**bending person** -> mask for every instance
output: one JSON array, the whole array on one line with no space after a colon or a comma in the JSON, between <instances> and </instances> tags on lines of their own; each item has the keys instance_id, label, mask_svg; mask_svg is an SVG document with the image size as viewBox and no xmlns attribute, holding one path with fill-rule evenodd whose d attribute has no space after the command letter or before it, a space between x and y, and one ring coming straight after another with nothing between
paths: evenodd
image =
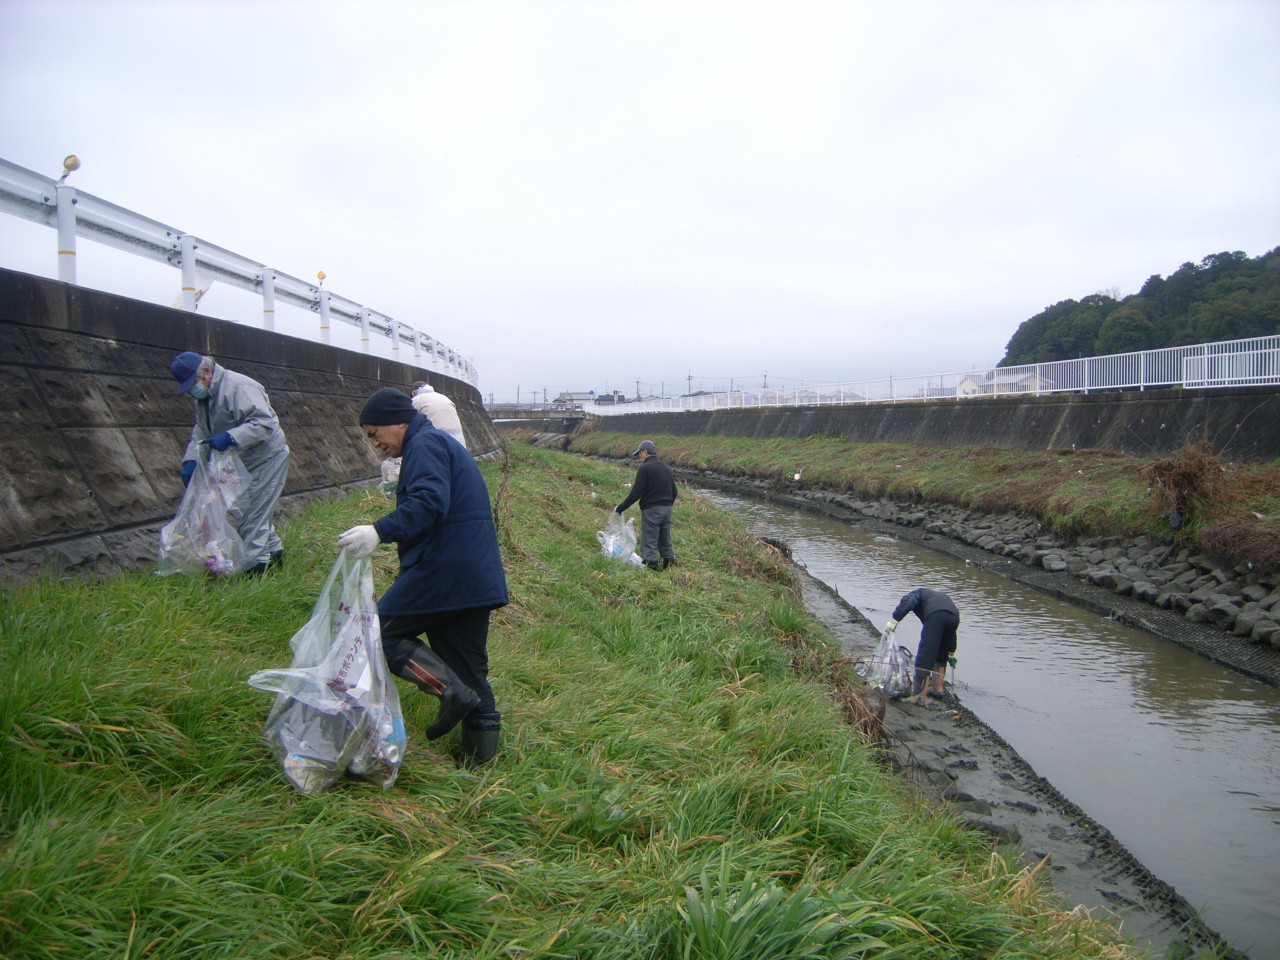
<instances>
[{"instance_id":1,"label":"bending person","mask_svg":"<svg viewBox=\"0 0 1280 960\"><path fill-rule=\"evenodd\" d=\"M461 722L463 762L485 764L497 753L501 718L488 677L487 639L491 611L509 602L487 487L475 461L466 450L417 411L407 394L386 387L370 396L358 417L364 433L385 457L402 457L394 510L372 524L353 527L339 535L338 544L358 558L371 555L381 542L396 542L399 555L400 574L377 603L383 646L391 672L441 700L437 720L425 731L428 739L438 739Z\"/></svg>"},{"instance_id":2,"label":"bending person","mask_svg":"<svg viewBox=\"0 0 1280 960\"><path fill-rule=\"evenodd\" d=\"M957 607L947 594L921 586L901 598L886 626L886 632L892 632L904 616L913 611L923 624L915 662L915 684L913 696L918 695L922 704L927 703L931 682L936 696L944 694L944 681L947 663L957 649L957 633L960 617Z\"/></svg>"},{"instance_id":3,"label":"bending person","mask_svg":"<svg viewBox=\"0 0 1280 960\"><path fill-rule=\"evenodd\" d=\"M216 364L213 358L189 351L179 354L170 364L170 372L178 382L178 392L193 397L196 408L195 424L183 459L181 474L184 486L190 482L202 444L222 452L234 446L251 477L250 486L236 503L242 513L237 529L251 564L243 573L257 576L283 561L283 547L273 523L274 510L287 478L291 454L283 431L262 385L253 379Z\"/></svg>"}]
</instances>

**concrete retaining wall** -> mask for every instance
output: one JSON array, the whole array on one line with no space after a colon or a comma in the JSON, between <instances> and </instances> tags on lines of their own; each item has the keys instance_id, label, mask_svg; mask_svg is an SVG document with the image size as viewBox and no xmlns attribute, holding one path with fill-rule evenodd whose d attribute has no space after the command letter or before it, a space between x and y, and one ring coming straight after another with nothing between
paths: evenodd
<instances>
[{"instance_id":1,"label":"concrete retaining wall","mask_svg":"<svg viewBox=\"0 0 1280 960\"><path fill-rule=\"evenodd\" d=\"M281 508L286 513L310 498L379 476L379 459L355 422L367 395L386 385L408 390L414 381L426 380L456 403L472 454L481 457L500 446L477 391L463 382L406 364L0 269L0 582L19 582L45 566L98 574L150 564L155 560L158 529L173 516L183 490L178 471L194 420L193 401L178 394L167 364L182 350L198 351L264 384L292 449L292 465Z\"/></svg>"},{"instance_id":2,"label":"concrete retaining wall","mask_svg":"<svg viewBox=\"0 0 1280 960\"><path fill-rule=\"evenodd\" d=\"M1204 433L1224 456L1238 460L1280 459L1280 393L1273 386L1203 390L1175 390L1033 397L981 398L888 404L777 408L752 408L680 413L651 413L602 418L601 429L631 434L688 436L715 435L754 438L800 438L812 435L844 438L856 442L986 446L1022 450L1102 449L1139 456L1167 455L1182 446L1187 437Z\"/></svg>"}]
</instances>

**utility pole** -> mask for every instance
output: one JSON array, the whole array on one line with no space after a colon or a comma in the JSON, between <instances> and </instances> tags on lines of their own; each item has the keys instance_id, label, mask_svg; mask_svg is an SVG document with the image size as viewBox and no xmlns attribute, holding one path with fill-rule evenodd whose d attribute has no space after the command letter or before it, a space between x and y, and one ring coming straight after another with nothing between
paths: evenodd
<instances>
[{"instance_id":1,"label":"utility pole","mask_svg":"<svg viewBox=\"0 0 1280 960\"><path fill-rule=\"evenodd\" d=\"M636 399L638 402L641 398L640 389L640 382L637 378L636 383Z\"/></svg>"},{"instance_id":2,"label":"utility pole","mask_svg":"<svg viewBox=\"0 0 1280 960\"><path fill-rule=\"evenodd\" d=\"M692 385L691 387L692 379L691 371L690 371L687 378L687 394L692 394Z\"/></svg>"}]
</instances>

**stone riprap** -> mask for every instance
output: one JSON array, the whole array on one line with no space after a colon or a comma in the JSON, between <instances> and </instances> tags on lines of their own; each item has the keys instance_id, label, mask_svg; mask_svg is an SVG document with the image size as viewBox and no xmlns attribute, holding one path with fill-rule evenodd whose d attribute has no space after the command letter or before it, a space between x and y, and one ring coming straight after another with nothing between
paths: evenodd
<instances>
[{"instance_id":1,"label":"stone riprap","mask_svg":"<svg viewBox=\"0 0 1280 960\"><path fill-rule=\"evenodd\" d=\"M1273 684L1280 683L1280 575L1224 565L1210 557L1143 537L1130 540L1094 537L1071 541L1047 531L1041 522L1023 516L990 514L948 505L861 498L841 491L781 485L772 480L722 476L711 471L677 471L678 475L695 483L742 491L833 515L913 532L913 538L954 554L948 543L1000 560L988 568L1197 651L1224 665Z\"/></svg>"}]
</instances>

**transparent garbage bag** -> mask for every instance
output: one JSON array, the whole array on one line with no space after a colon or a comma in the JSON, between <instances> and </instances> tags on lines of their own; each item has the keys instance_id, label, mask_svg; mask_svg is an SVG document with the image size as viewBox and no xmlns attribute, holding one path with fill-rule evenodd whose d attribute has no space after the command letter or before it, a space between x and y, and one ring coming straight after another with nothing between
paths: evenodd
<instances>
[{"instance_id":1,"label":"transparent garbage bag","mask_svg":"<svg viewBox=\"0 0 1280 960\"><path fill-rule=\"evenodd\" d=\"M886 631L870 657L857 666L856 672L867 680L868 684L883 691L891 699L908 696L913 692L914 680L914 656L908 648L895 645L893 631Z\"/></svg>"},{"instance_id":2,"label":"transparent garbage bag","mask_svg":"<svg viewBox=\"0 0 1280 960\"><path fill-rule=\"evenodd\" d=\"M384 459L381 463L381 473L382 479L379 489L388 496L393 496L398 485L402 458L398 457Z\"/></svg>"},{"instance_id":3,"label":"transparent garbage bag","mask_svg":"<svg viewBox=\"0 0 1280 960\"><path fill-rule=\"evenodd\" d=\"M621 514L611 510L605 529L596 534L603 556L623 562L629 565L638 567L643 565L642 559L635 551L637 540L634 528L635 518L629 518L624 522Z\"/></svg>"},{"instance_id":4,"label":"transparent garbage bag","mask_svg":"<svg viewBox=\"0 0 1280 960\"><path fill-rule=\"evenodd\" d=\"M241 513L238 502L250 485L251 476L235 450L208 450L208 458L197 457L195 469L175 516L160 532L156 574L201 574L224 575L238 573L250 566L254 558L246 556L244 544L237 531Z\"/></svg>"},{"instance_id":5,"label":"transparent garbage bag","mask_svg":"<svg viewBox=\"0 0 1280 960\"><path fill-rule=\"evenodd\" d=\"M262 732L287 779L303 794L321 793L347 772L390 789L395 781L407 742L398 695L382 650L370 558L354 559L344 549L334 565L308 622L289 641L294 654L290 668L259 671L247 679L250 686L278 694Z\"/></svg>"}]
</instances>

